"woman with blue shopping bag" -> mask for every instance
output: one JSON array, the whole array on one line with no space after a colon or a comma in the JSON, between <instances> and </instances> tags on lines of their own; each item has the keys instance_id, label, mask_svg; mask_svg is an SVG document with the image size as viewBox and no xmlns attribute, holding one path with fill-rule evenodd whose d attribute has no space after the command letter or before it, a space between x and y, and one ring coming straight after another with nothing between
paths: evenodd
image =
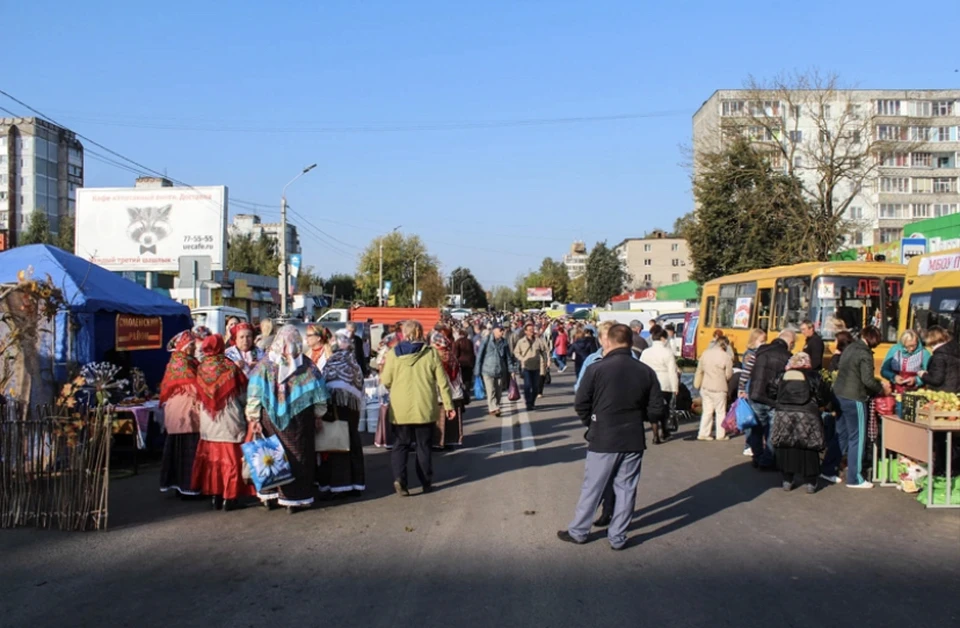
<instances>
[{"instance_id":1,"label":"woman with blue shopping bag","mask_svg":"<svg viewBox=\"0 0 960 628\"><path fill-rule=\"evenodd\" d=\"M291 514L310 507L314 501L315 461L315 434L318 426L322 427L321 419L326 413L329 396L324 379L312 361L303 355L302 338L296 327L287 324L278 331L266 357L250 375L246 413L256 435L276 436L282 451L273 447L263 459L275 464L280 457L288 462L293 480L274 490L260 490L257 495L268 509L284 505ZM252 474L269 473L266 463L252 466Z\"/></svg>"}]
</instances>

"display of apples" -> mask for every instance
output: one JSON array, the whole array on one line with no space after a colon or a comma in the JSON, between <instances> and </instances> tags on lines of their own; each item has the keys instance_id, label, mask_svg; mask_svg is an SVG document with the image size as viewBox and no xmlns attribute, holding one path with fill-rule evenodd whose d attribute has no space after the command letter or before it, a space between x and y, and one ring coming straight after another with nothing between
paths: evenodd
<instances>
[{"instance_id":1,"label":"display of apples","mask_svg":"<svg viewBox=\"0 0 960 628\"><path fill-rule=\"evenodd\" d=\"M960 412L960 396L953 393L924 390L920 390L912 393L928 400L922 407L924 411L945 412Z\"/></svg>"}]
</instances>

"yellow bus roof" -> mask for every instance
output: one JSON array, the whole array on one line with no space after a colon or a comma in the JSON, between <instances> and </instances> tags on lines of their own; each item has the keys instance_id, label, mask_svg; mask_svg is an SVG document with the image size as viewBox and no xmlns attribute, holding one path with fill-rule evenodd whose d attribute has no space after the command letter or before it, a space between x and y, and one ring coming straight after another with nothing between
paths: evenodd
<instances>
[{"instance_id":1,"label":"yellow bus roof","mask_svg":"<svg viewBox=\"0 0 960 628\"><path fill-rule=\"evenodd\" d=\"M791 276L838 275L906 275L907 267L903 265L884 262L839 261L828 262L811 262L760 269L734 275L730 275L715 279L704 284L704 288L715 285Z\"/></svg>"}]
</instances>

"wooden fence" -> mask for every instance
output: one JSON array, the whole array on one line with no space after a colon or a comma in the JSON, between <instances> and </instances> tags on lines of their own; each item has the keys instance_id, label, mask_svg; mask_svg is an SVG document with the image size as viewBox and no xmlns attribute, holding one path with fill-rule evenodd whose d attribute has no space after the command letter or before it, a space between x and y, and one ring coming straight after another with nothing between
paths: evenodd
<instances>
[{"instance_id":1,"label":"wooden fence","mask_svg":"<svg viewBox=\"0 0 960 628\"><path fill-rule=\"evenodd\" d=\"M8 398L0 398L0 528L27 526L81 531L106 529L108 516L109 464L112 436L110 415L103 411L89 411L76 418L57 417L52 408L45 406L27 408L22 404Z\"/></svg>"}]
</instances>

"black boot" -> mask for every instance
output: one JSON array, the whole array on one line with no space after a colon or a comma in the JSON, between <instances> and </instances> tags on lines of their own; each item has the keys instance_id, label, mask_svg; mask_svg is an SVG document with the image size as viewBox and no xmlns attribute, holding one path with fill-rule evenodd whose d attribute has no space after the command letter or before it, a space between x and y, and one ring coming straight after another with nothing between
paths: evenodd
<instances>
[{"instance_id":1,"label":"black boot","mask_svg":"<svg viewBox=\"0 0 960 628\"><path fill-rule=\"evenodd\" d=\"M670 434L669 426L668 424L669 420L665 418L661 422L660 426L661 438L661 442L665 442L669 440Z\"/></svg>"},{"instance_id":2,"label":"black boot","mask_svg":"<svg viewBox=\"0 0 960 628\"><path fill-rule=\"evenodd\" d=\"M230 511L241 509L242 507L236 499L225 499L223 503L223 511L227 512Z\"/></svg>"},{"instance_id":3,"label":"black boot","mask_svg":"<svg viewBox=\"0 0 960 628\"><path fill-rule=\"evenodd\" d=\"M278 504L276 499L271 499L267 500L262 500L261 505L268 511L272 511L278 509Z\"/></svg>"},{"instance_id":4,"label":"black boot","mask_svg":"<svg viewBox=\"0 0 960 628\"><path fill-rule=\"evenodd\" d=\"M223 498L220 496L214 496L211 501L211 506L213 510L219 510L223 508L224 502Z\"/></svg>"}]
</instances>

